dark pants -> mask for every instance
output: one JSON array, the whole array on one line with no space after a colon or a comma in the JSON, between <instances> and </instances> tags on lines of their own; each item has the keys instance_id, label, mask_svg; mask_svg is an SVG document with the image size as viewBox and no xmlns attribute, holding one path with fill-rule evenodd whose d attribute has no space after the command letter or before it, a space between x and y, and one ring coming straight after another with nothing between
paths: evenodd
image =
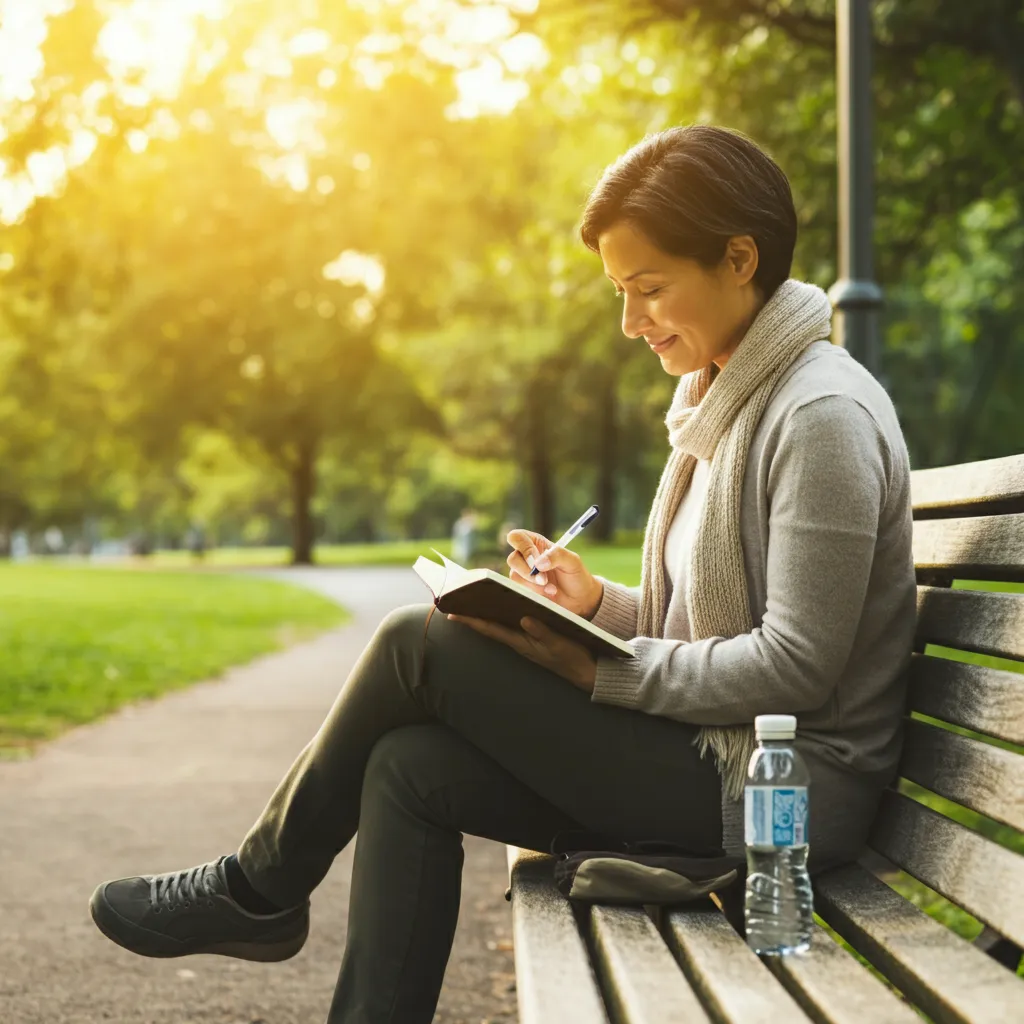
<instances>
[{"instance_id":1,"label":"dark pants","mask_svg":"<svg viewBox=\"0 0 1024 1024\"><path fill-rule=\"evenodd\" d=\"M361 655L318 732L299 755L238 850L239 863L255 888L281 907L302 903L322 880L336 856L359 830L354 859L346 949L328 1021L334 1024L425 1023L432 1019L455 931L460 901L463 832L544 852L562 829L586 829L625 839L661 839L711 851L721 843L720 782L711 758L701 760L692 742L697 729L668 719L592 702L589 695L498 643L435 612L423 639L429 605L413 605L388 614Z\"/></svg>"}]
</instances>

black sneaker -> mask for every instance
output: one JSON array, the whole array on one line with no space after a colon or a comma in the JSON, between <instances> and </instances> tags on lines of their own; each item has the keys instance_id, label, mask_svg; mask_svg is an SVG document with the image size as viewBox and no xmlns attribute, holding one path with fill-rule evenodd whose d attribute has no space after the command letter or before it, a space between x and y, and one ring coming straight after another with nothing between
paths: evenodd
<instances>
[{"instance_id":1,"label":"black sneaker","mask_svg":"<svg viewBox=\"0 0 1024 1024\"><path fill-rule=\"evenodd\" d=\"M207 953L265 962L286 960L299 952L306 940L309 927L309 903L267 915L248 913L230 896L225 877L222 857L215 861L180 871L158 875L134 876L101 883L89 901L93 920L105 936L130 951L149 957L171 957Z\"/></svg>"}]
</instances>

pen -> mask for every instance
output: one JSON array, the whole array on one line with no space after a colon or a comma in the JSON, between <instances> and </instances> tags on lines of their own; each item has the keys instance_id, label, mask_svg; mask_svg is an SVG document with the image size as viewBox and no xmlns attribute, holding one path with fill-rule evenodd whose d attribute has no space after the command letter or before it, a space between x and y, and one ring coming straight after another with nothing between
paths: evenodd
<instances>
[{"instance_id":1,"label":"pen","mask_svg":"<svg viewBox=\"0 0 1024 1024\"><path fill-rule=\"evenodd\" d=\"M555 548L563 548L591 522L599 515L599 505L593 504L583 514L552 546L541 553L542 555ZM534 576L540 571L536 568L532 568L530 575Z\"/></svg>"}]
</instances>

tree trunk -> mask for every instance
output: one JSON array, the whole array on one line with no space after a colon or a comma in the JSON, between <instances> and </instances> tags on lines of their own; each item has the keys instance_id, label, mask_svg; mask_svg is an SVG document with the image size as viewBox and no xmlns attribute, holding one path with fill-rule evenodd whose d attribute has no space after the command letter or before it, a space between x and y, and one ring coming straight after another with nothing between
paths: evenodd
<instances>
[{"instance_id":1,"label":"tree trunk","mask_svg":"<svg viewBox=\"0 0 1024 1024\"><path fill-rule=\"evenodd\" d=\"M599 403L600 420L597 453L598 460L597 473L597 502L600 507L600 514L591 527L592 538L609 543L614 537L616 514L615 506L618 445L618 404L617 400L618 368L614 363L605 372L600 382Z\"/></svg>"},{"instance_id":2,"label":"tree trunk","mask_svg":"<svg viewBox=\"0 0 1024 1024\"><path fill-rule=\"evenodd\" d=\"M296 459L291 469L292 509L292 565L313 565L314 527L311 510L311 504L315 487L315 444L309 440L299 442Z\"/></svg>"},{"instance_id":3,"label":"tree trunk","mask_svg":"<svg viewBox=\"0 0 1024 1024\"><path fill-rule=\"evenodd\" d=\"M526 452L532 514L532 522L527 524L527 528L551 539L554 528L554 491L549 446L546 411L546 388L542 380L535 380L526 397Z\"/></svg>"}]
</instances>

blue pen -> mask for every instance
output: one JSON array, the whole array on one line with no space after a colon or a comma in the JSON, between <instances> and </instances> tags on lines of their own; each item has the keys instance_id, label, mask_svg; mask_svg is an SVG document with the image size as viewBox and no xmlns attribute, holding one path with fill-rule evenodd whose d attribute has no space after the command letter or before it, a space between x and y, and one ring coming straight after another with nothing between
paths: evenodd
<instances>
[{"instance_id":1,"label":"blue pen","mask_svg":"<svg viewBox=\"0 0 1024 1024\"><path fill-rule=\"evenodd\" d=\"M545 554L555 548L563 548L591 522L599 515L599 506L595 504L590 506L576 522L549 548L540 555ZM530 576L537 575L539 571L537 568L532 568Z\"/></svg>"}]
</instances>

